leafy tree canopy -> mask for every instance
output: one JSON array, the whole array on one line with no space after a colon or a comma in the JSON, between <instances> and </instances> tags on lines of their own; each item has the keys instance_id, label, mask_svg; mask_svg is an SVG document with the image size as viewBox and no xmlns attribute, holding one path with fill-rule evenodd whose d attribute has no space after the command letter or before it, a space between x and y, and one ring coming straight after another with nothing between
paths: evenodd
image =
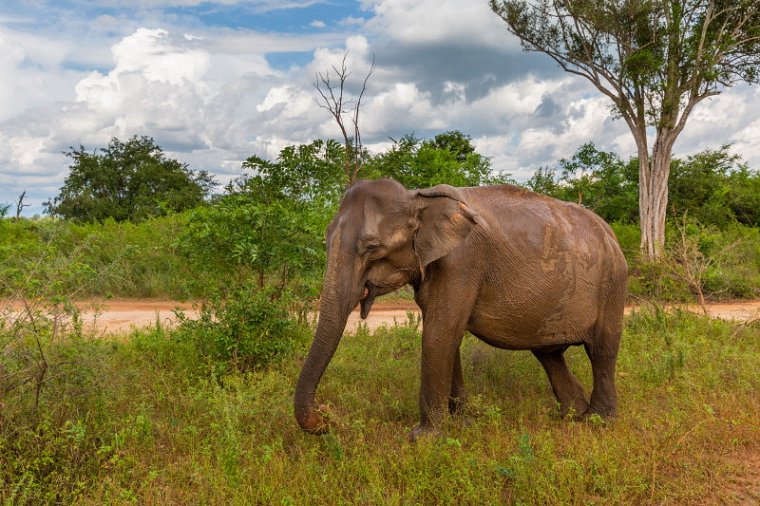
<instances>
[{"instance_id":1,"label":"leafy tree canopy","mask_svg":"<svg viewBox=\"0 0 760 506\"><path fill-rule=\"evenodd\" d=\"M216 198L214 205L194 211L179 244L192 259L203 265L223 270L237 268L250 269L262 287L273 283L283 287L298 273L318 272L324 264L323 233L342 194L345 182L344 163L344 147L336 141L316 140L309 144L288 146L281 151L276 161L269 161L257 156L250 157L243 164L243 169L252 171L227 185L225 194Z\"/></svg>"},{"instance_id":2,"label":"leafy tree canopy","mask_svg":"<svg viewBox=\"0 0 760 506\"><path fill-rule=\"evenodd\" d=\"M610 99L615 112L626 122L636 143L639 166L639 204L642 252L649 259L662 255L665 235L664 225L668 208L668 180L673 146L695 106L706 98L719 94L722 88L743 80L754 85L760 78L760 3L752 0L541 0L490 0L491 8L505 21L509 31L520 38L524 49L547 54L566 71L586 78L603 94Z\"/></svg>"},{"instance_id":3,"label":"leafy tree canopy","mask_svg":"<svg viewBox=\"0 0 760 506\"><path fill-rule=\"evenodd\" d=\"M735 221L752 226L760 226L760 174L739 161L741 156L730 153L730 146L726 145L718 149L709 149L682 159L673 159L670 167L669 192L669 216L680 217L685 214L703 224L723 227ZM525 185L534 191L568 201L578 202L611 222L636 223L639 216L636 190L638 183L638 160L634 156L625 163L615 153L599 151L591 142L580 147L570 160L561 160L557 166L539 168Z\"/></svg>"},{"instance_id":4,"label":"leafy tree canopy","mask_svg":"<svg viewBox=\"0 0 760 506\"><path fill-rule=\"evenodd\" d=\"M725 145L718 149L709 149L688 157L684 160L676 159L671 165L671 173L669 185L671 214L677 216L686 213L703 224L721 226L729 222L737 221L746 225L760 226L760 173L749 168L738 155L730 153L730 145Z\"/></svg>"},{"instance_id":5,"label":"leafy tree canopy","mask_svg":"<svg viewBox=\"0 0 760 506\"><path fill-rule=\"evenodd\" d=\"M78 221L101 222L109 218L119 221L139 221L152 217L185 210L200 205L216 183L206 171L194 172L178 161L166 158L162 150L151 138L134 136L125 143L114 137L107 147L89 154L82 145L77 149L71 148L65 154L72 159L70 171L58 196L45 203L46 213Z\"/></svg>"},{"instance_id":6,"label":"leafy tree canopy","mask_svg":"<svg viewBox=\"0 0 760 506\"><path fill-rule=\"evenodd\" d=\"M316 200L337 203L343 191L345 183L345 175L343 166L345 148L335 140L316 140L308 144L286 146L280 153L276 161L270 161L254 155L243 162L243 169L250 171L254 174L244 176L228 186L228 192L246 192L260 200L270 200L274 198L285 198L302 202Z\"/></svg>"},{"instance_id":7,"label":"leafy tree canopy","mask_svg":"<svg viewBox=\"0 0 760 506\"><path fill-rule=\"evenodd\" d=\"M638 218L637 172L638 168L636 161L623 162L615 153L599 151L592 142L581 146L569 160L561 159L556 169L548 167L539 169L527 182L527 186L535 191L568 201L575 201L591 209L610 222L635 223Z\"/></svg>"},{"instance_id":8,"label":"leafy tree canopy","mask_svg":"<svg viewBox=\"0 0 760 506\"><path fill-rule=\"evenodd\" d=\"M504 182L507 177L494 175L491 170L490 159L476 152L468 136L458 131L452 131L437 135L433 140L422 140L412 134L404 136L387 151L375 156L365 164L365 174L372 178L389 177L398 181L408 188L422 188L444 183L454 186L474 186Z\"/></svg>"}]
</instances>

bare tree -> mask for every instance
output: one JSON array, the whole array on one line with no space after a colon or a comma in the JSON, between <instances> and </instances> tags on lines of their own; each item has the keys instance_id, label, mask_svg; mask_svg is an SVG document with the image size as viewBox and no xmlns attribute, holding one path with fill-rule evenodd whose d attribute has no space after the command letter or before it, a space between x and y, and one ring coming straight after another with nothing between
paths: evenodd
<instances>
[{"instance_id":1,"label":"bare tree","mask_svg":"<svg viewBox=\"0 0 760 506\"><path fill-rule=\"evenodd\" d=\"M757 83L760 77L760 2L747 0L533 0L489 0L493 11L505 21L510 32L519 37L525 50L545 53L567 72L584 77L612 102L615 112L624 119L635 140L639 162L639 207L642 254L649 260L663 255L670 164L673 146L694 107L700 102L737 82Z\"/></svg>"},{"instance_id":2,"label":"bare tree","mask_svg":"<svg viewBox=\"0 0 760 506\"><path fill-rule=\"evenodd\" d=\"M332 66L332 71L320 72L316 73L314 85L321 98L316 100L320 107L328 110L340 128L344 141L345 152L344 157L344 170L348 187L357 180L364 154L359 126L360 106L369 80L375 69L375 61L373 57L371 66L363 81L358 96L355 100L350 100L347 95L347 81L351 74L347 66L348 51L345 51L340 67Z\"/></svg>"},{"instance_id":3,"label":"bare tree","mask_svg":"<svg viewBox=\"0 0 760 506\"><path fill-rule=\"evenodd\" d=\"M31 205L29 204L24 204L23 202L26 195L26 191L24 190L20 195L17 201L16 206L16 213L15 218L17 222L20 218L21 212L22 212L24 207L28 207Z\"/></svg>"}]
</instances>

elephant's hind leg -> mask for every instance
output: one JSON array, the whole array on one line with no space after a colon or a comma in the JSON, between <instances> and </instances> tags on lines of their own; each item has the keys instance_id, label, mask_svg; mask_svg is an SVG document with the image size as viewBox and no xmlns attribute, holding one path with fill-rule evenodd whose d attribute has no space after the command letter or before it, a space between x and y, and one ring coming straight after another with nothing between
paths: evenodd
<instances>
[{"instance_id":1,"label":"elephant's hind leg","mask_svg":"<svg viewBox=\"0 0 760 506\"><path fill-rule=\"evenodd\" d=\"M615 369L621 334L622 321L622 310L620 318L611 318L610 321L602 320L600 327L595 332L594 339L584 345L592 367L593 385L589 408L586 414L598 414L605 417L614 417L617 413L617 396L615 384Z\"/></svg>"},{"instance_id":2,"label":"elephant's hind leg","mask_svg":"<svg viewBox=\"0 0 760 506\"><path fill-rule=\"evenodd\" d=\"M615 383L615 373L616 353L611 353L610 350L586 344L586 351L591 362L593 378L593 387L590 404L587 414L598 414L605 417L612 417L616 415L617 411L617 397Z\"/></svg>"},{"instance_id":3,"label":"elephant's hind leg","mask_svg":"<svg viewBox=\"0 0 760 506\"><path fill-rule=\"evenodd\" d=\"M547 352L533 349L533 353L540 362L544 368L548 377L555 396L560 404L560 413L563 418L568 415L579 416L583 415L588 409L589 405L586 399L583 387L576 377L574 376L568 368L563 355L564 350L558 350Z\"/></svg>"}]
</instances>

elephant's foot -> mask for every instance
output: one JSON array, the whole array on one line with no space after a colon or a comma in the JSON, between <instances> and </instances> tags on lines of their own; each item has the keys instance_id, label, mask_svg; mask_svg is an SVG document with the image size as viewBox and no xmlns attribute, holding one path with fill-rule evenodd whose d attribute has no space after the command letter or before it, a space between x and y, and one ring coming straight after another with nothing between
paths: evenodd
<instances>
[{"instance_id":1,"label":"elephant's foot","mask_svg":"<svg viewBox=\"0 0 760 506\"><path fill-rule=\"evenodd\" d=\"M610 407L597 407L592 404L583 414L580 418L583 420L589 421L592 417L601 419L608 422L613 420L617 415L617 409Z\"/></svg>"},{"instance_id":2,"label":"elephant's foot","mask_svg":"<svg viewBox=\"0 0 760 506\"><path fill-rule=\"evenodd\" d=\"M576 398L572 403L560 404L560 415L562 419L567 420L567 419L574 420L580 420L584 418L586 413L589 409L589 403L583 397L579 398Z\"/></svg>"},{"instance_id":3,"label":"elephant's foot","mask_svg":"<svg viewBox=\"0 0 760 506\"><path fill-rule=\"evenodd\" d=\"M617 417L617 409L611 409L607 408L597 409L592 406L586 411L586 415L588 416L596 414L603 418L612 419Z\"/></svg>"}]
</instances>

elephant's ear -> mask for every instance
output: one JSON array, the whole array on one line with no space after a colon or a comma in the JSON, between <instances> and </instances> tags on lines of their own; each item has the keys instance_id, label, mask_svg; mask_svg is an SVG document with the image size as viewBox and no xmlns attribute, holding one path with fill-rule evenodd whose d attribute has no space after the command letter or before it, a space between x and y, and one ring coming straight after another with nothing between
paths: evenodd
<instances>
[{"instance_id":1,"label":"elephant's ear","mask_svg":"<svg viewBox=\"0 0 760 506\"><path fill-rule=\"evenodd\" d=\"M439 185L434 187L415 191L418 221L418 226L414 240L414 248L420 263L420 268L423 275L426 266L432 262L446 255L459 245L467 237L474 226L481 222L481 218L468 206L457 189L448 185Z\"/></svg>"}]
</instances>

